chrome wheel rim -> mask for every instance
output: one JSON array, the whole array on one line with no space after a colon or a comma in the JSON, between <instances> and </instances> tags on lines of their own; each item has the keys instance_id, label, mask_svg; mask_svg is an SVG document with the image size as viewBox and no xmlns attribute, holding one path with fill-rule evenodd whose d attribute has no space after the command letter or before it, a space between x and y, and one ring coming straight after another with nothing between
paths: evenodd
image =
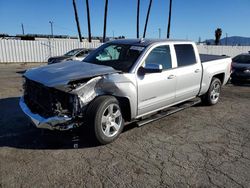
<instances>
[{"instance_id":1,"label":"chrome wheel rim","mask_svg":"<svg viewBox=\"0 0 250 188\"><path fill-rule=\"evenodd\" d=\"M116 135L120 129L122 122L122 115L119 106L116 104L110 104L104 111L102 115L101 124L101 128L104 135L108 137L112 137Z\"/></svg>"},{"instance_id":2,"label":"chrome wheel rim","mask_svg":"<svg viewBox=\"0 0 250 188\"><path fill-rule=\"evenodd\" d=\"M220 84L216 82L216 83L213 84L213 88L210 95L210 98L213 103L216 103L219 99L220 93L221 87L220 89Z\"/></svg>"}]
</instances>

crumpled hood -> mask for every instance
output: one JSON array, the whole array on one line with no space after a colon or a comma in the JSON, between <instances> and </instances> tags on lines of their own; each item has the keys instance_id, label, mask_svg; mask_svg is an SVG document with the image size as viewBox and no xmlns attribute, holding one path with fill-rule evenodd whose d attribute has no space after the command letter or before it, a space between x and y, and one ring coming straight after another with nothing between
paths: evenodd
<instances>
[{"instance_id":1,"label":"crumpled hood","mask_svg":"<svg viewBox=\"0 0 250 188\"><path fill-rule=\"evenodd\" d=\"M24 77L42 84L49 87L55 87L67 85L70 81L73 81L91 77L120 72L108 66L92 64L84 62L74 61L67 61L69 62L64 62L56 64L48 65L30 69L24 74Z\"/></svg>"}]
</instances>

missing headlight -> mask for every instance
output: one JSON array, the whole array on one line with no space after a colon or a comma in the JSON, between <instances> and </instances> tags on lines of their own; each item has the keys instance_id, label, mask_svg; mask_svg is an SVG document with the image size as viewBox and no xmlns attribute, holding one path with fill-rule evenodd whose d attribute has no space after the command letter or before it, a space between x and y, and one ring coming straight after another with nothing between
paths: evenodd
<instances>
[{"instance_id":1,"label":"missing headlight","mask_svg":"<svg viewBox=\"0 0 250 188\"><path fill-rule=\"evenodd\" d=\"M73 107L72 116L75 117L73 116L78 116L81 112L80 104L78 96L74 95L72 95L70 99L70 103L74 105L72 105Z\"/></svg>"}]
</instances>

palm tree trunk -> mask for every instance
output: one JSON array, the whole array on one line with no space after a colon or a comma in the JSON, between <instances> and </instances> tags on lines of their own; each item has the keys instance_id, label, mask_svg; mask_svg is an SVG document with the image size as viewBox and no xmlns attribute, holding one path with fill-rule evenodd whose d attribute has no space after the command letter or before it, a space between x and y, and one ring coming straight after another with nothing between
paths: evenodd
<instances>
[{"instance_id":1,"label":"palm tree trunk","mask_svg":"<svg viewBox=\"0 0 250 188\"><path fill-rule=\"evenodd\" d=\"M91 41L91 28L90 17L89 4L88 0L86 0L87 15L88 23L88 39L90 43Z\"/></svg>"},{"instance_id":2,"label":"palm tree trunk","mask_svg":"<svg viewBox=\"0 0 250 188\"><path fill-rule=\"evenodd\" d=\"M73 4L75 16L75 21L76 21L78 33L80 42L82 42L82 39L80 26L79 22L77 9L76 6L75 0L73 0Z\"/></svg>"},{"instance_id":3,"label":"palm tree trunk","mask_svg":"<svg viewBox=\"0 0 250 188\"><path fill-rule=\"evenodd\" d=\"M150 13L152 2L152 0L150 0L150 1L147 14L145 25L144 29L143 38L145 38L146 34L147 26Z\"/></svg>"},{"instance_id":4,"label":"palm tree trunk","mask_svg":"<svg viewBox=\"0 0 250 188\"><path fill-rule=\"evenodd\" d=\"M106 38L106 26L107 18L108 4L108 0L106 0L105 3L105 7L104 20L103 36L103 42L105 42Z\"/></svg>"},{"instance_id":5,"label":"palm tree trunk","mask_svg":"<svg viewBox=\"0 0 250 188\"><path fill-rule=\"evenodd\" d=\"M168 25L167 34L167 38L170 38L170 34L171 22L172 8L172 0L170 0L169 8L169 12Z\"/></svg>"},{"instance_id":6,"label":"palm tree trunk","mask_svg":"<svg viewBox=\"0 0 250 188\"><path fill-rule=\"evenodd\" d=\"M137 38L139 38L139 23L140 9L140 0L138 0L137 3Z\"/></svg>"}]
</instances>

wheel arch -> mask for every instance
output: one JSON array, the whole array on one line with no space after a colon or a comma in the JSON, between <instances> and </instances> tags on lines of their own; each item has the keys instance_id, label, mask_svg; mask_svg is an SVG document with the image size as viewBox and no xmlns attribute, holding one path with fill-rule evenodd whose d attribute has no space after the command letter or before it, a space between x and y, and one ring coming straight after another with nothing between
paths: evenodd
<instances>
[{"instance_id":1,"label":"wheel arch","mask_svg":"<svg viewBox=\"0 0 250 188\"><path fill-rule=\"evenodd\" d=\"M122 110L123 117L125 121L131 121L131 109L130 100L126 97L122 97L114 96L119 102L121 110Z\"/></svg>"},{"instance_id":2,"label":"wheel arch","mask_svg":"<svg viewBox=\"0 0 250 188\"><path fill-rule=\"evenodd\" d=\"M210 85L213 79L214 78L218 78L221 82L222 86L223 85L225 78L225 73L218 73L220 74L215 74L212 78L210 82Z\"/></svg>"},{"instance_id":3,"label":"wheel arch","mask_svg":"<svg viewBox=\"0 0 250 188\"><path fill-rule=\"evenodd\" d=\"M99 97L108 96L116 98L119 103L122 113L123 117L125 121L131 121L132 118L131 113L131 106L129 98L127 97L116 96L111 94L101 94L103 95L99 95L94 98L91 102L89 102L88 106L90 106L90 105L93 101L98 99Z\"/></svg>"}]
</instances>

